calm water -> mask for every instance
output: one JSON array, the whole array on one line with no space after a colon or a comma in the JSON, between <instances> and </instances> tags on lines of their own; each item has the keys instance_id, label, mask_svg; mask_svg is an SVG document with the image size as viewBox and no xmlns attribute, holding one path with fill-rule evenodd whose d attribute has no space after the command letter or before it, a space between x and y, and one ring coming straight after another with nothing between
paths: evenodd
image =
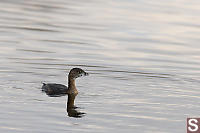
<instances>
[{"instance_id":1,"label":"calm water","mask_svg":"<svg viewBox=\"0 0 200 133\"><path fill-rule=\"evenodd\" d=\"M78 133L99 132L97 133L113 132L120 133L124 132L131 133L181 133L186 132L186 117L200 117L200 46L199 42L200 28L200 1L176 0L150 0L146 1L142 0L78 0L74 1L68 0L36 0L32 1L22 0L0 0L0 6L0 90L0 132L5 133L13 132L18 133L36 132L41 133L69 132ZM79 67L90 73L90 76L78 79L76 83L79 91L75 104L80 107L80 111L86 113L85 117L79 118L68 117L66 110L66 101L67 97L49 97L45 94L41 92L41 82L49 82L67 84L67 79L66 75L72 67Z\"/></svg>"}]
</instances>

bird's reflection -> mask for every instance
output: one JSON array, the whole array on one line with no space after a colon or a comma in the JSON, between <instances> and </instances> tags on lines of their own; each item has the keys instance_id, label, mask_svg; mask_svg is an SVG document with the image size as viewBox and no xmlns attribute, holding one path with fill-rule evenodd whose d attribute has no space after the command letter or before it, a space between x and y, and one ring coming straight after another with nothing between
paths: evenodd
<instances>
[{"instance_id":1,"label":"bird's reflection","mask_svg":"<svg viewBox=\"0 0 200 133\"><path fill-rule=\"evenodd\" d=\"M79 108L75 106L74 103L76 95L74 94L68 94L67 107L68 116L71 117L81 118L82 117L86 114L82 112L81 112L77 110Z\"/></svg>"},{"instance_id":2,"label":"bird's reflection","mask_svg":"<svg viewBox=\"0 0 200 133\"><path fill-rule=\"evenodd\" d=\"M67 104L66 110L68 114L69 118L70 117L80 118L83 117L86 113L78 111L78 108L80 107L77 107L74 105L76 96L78 95L76 94L60 94L54 95L44 92L50 97L59 97L63 96L68 95Z\"/></svg>"}]
</instances>

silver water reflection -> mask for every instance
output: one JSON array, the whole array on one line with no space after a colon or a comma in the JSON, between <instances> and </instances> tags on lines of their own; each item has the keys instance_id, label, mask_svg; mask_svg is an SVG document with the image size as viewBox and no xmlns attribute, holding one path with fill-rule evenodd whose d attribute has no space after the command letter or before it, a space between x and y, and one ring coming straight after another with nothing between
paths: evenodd
<instances>
[{"instance_id":1,"label":"silver water reflection","mask_svg":"<svg viewBox=\"0 0 200 133\"><path fill-rule=\"evenodd\" d=\"M200 63L199 26L198 22L200 21L199 1L175 0L151 0L147 1L141 0L78 0L74 1L66 0L0 0L0 6L0 90L0 132L6 133L11 132L19 133L36 132L46 132L50 133L59 132L87 133L90 132L114 132L119 133L124 132L147 133L152 132L163 133L180 133L185 132L186 127L186 118L195 116L199 117L200 107L200 93L199 89L200 83ZM48 97L41 92L41 82L50 82L66 84L65 72L74 67L80 67L87 70L92 76L77 81L80 94L76 98L76 105L88 115L79 119L71 117L66 117L66 113L65 104L68 97Z\"/></svg>"}]
</instances>

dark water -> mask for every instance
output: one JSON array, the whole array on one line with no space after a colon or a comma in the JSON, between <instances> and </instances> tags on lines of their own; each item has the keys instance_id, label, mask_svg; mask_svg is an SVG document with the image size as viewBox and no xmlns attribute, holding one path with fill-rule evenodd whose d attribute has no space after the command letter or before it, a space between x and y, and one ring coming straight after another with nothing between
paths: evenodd
<instances>
[{"instance_id":1,"label":"dark water","mask_svg":"<svg viewBox=\"0 0 200 133\"><path fill-rule=\"evenodd\" d=\"M93 132L103 133L107 132L152 133L181 133L186 132L186 117L200 117L200 66L200 46L199 42L200 28L200 1L172 0L151 0L147 1L141 0L114 0L36 0L32 1L18 0L0 0L0 6L0 90L0 132L5 133L13 132L18 133L36 132L39 133L71 132L76 133L80 132L84 133ZM90 76L82 78L77 80L77 87L80 94L76 97L75 104L80 107L80 111L86 113L84 117L78 118L68 117L66 109L66 101L67 97L49 97L41 92L41 82L52 82L56 83L67 84L67 79L66 75L72 67L79 67L90 73Z\"/></svg>"}]
</instances>

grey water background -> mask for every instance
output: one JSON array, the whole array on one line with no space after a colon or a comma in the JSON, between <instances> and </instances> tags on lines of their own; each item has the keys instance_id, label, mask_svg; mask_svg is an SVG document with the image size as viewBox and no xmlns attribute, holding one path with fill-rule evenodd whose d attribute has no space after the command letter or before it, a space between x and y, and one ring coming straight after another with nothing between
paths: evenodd
<instances>
[{"instance_id":1,"label":"grey water background","mask_svg":"<svg viewBox=\"0 0 200 133\"><path fill-rule=\"evenodd\" d=\"M73 1L69 0L0 0L0 7L0 114L0 132L5 133L13 132L18 133L36 132L39 133L71 132L76 133L80 132L85 133L92 132L103 133L107 132L152 133L181 133L186 132L186 117L200 117L200 67L200 37L200 1L195 0L191 1L185 0L111 0L77 0ZM81 111L87 114L83 117L78 119L67 116L66 107L66 101L67 97L49 97L41 92L41 82L49 82L67 84L67 79L66 75L72 67L79 67L90 73L90 76L77 79L77 87L80 93L76 98L75 104L80 107Z\"/></svg>"}]
</instances>

